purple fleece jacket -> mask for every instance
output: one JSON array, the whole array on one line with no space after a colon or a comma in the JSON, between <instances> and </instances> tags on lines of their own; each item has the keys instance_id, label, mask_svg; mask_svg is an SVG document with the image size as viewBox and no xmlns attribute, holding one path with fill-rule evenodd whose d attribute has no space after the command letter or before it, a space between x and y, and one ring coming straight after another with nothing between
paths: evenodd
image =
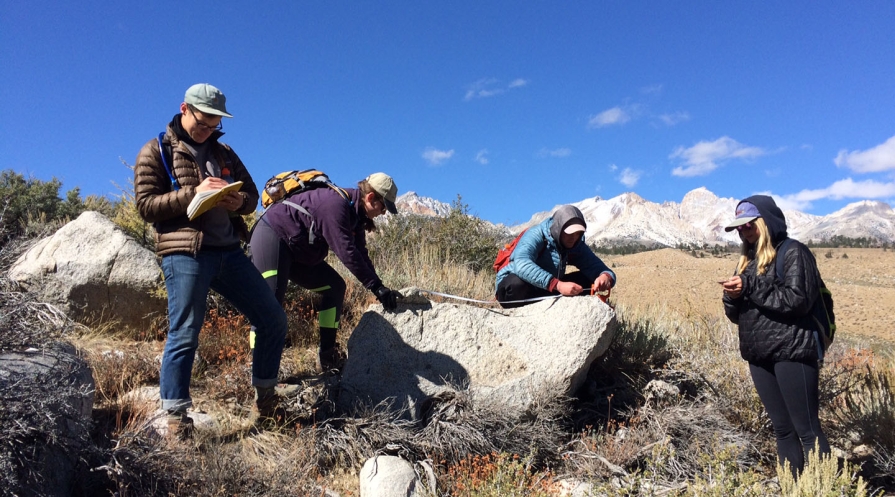
<instances>
[{"instance_id":1,"label":"purple fleece jacket","mask_svg":"<svg viewBox=\"0 0 895 497\"><path fill-rule=\"evenodd\" d=\"M330 249L358 280L368 289L374 289L382 284L367 251L364 225L365 213L361 207L360 191L356 189L345 189L349 195L350 202L329 187L321 187L300 193L287 198L291 202L300 205L310 212L310 217L287 204L279 203L274 204L268 209L263 218L289 247L295 262L304 265L315 265L324 261ZM309 232L313 225L314 243L309 243Z\"/></svg>"}]
</instances>

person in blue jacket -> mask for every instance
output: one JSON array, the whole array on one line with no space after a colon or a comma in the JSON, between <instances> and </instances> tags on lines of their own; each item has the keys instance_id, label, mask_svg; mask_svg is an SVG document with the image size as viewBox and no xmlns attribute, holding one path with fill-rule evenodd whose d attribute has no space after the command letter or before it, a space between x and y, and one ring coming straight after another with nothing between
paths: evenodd
<instances>
[{"instance_id":1,"label":"person in blue jacket","mask_svg":"<svg viewBox=\"0 0 895 497\"><path fill-rule=\"evenodd\" d=\"M527 230L510 256L510 262L496 274L496 298L503 308L519 307L531 303L531 299L553 295L574 296L592 288L599 292L607 291L616 284L616 274L583 242L586 223L580 210L572 205L562 206L549 218ZM579 270L566 274L566 267L571 264Z\"/></svg>"}]
</instances>

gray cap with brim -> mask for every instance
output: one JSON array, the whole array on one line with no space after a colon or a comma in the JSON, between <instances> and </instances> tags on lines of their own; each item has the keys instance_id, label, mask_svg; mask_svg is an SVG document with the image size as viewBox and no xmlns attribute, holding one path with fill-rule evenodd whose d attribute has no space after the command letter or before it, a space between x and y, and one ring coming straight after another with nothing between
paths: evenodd
<instances>
[{"instance_id":1,"label":"gray cap with brim","mask_svg":"<svg viewBox=\"0 0 895 497\"><path fill-rule=\"evenodd\" d=\"M192 85L187 91L184 98L184 102L194 107L205 114L221 116L231 118L234 117L226 111L226 98L218 88L206 83Z\"/></svg>"},{"instance_id":2,"label":"gray cap with brim","mask_svg":"<svg viewBox=\"0 0 895 497\"><path fill-rule=\"evenodd\" d=\"M757 207L753 204L749 202L741 202L736 209L736 218L724 228L726 232L730 232L738 227L758 219L761 215Z\"/></svg>"}]
</instances>

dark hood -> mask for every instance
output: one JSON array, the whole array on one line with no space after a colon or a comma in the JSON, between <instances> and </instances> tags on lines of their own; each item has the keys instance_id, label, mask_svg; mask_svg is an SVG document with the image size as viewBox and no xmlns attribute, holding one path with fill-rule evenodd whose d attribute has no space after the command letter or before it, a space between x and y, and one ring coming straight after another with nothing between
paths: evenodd
<instances>
[{"instance_id":1,"label":"dark hood","mask_svg":"<svg viewBox=\"0 0 895 497\"><path fill-rule=\"evenodd\" d=\"M550 234L556 243L556 247L562 247L560 236L562 228L574 219L580 220L582 225L587 226L582 212L577 208L571 205L563 205L552 216L553 222L550 229Z\"/></svg>"},{"instance_id":2,"label":"dark hood","mask_svg":"<svg viewBox=\"0 0 895 497\"><path fill-rule=\"evenodd\" d=\"M748 202L756 206L769 230L771 237L772 245L776 247L779 243L788 237L786 222L785 217L782 211L776 204L772 197L764 195L755 195L744 199L739 203Z\"/></svg>"}]
</instances>

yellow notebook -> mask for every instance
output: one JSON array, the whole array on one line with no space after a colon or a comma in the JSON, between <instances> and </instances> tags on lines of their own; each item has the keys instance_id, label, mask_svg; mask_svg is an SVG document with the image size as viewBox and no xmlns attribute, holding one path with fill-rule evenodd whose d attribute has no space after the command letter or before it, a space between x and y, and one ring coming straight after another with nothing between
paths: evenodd
<instances>
[{"instance_id":1,"label":"yellow notebook","mask_svg":"<svg viewBox=\"0 0 895 497\"><path fill-rule=\"evenodd\" d=\"M201 215L216 205L219 200L229 192L234 191L239 191L243 183L239 180L220 189L198 192L189 205L187 209L188 218L192 220Z\"/></svg>"}]
</instances>

